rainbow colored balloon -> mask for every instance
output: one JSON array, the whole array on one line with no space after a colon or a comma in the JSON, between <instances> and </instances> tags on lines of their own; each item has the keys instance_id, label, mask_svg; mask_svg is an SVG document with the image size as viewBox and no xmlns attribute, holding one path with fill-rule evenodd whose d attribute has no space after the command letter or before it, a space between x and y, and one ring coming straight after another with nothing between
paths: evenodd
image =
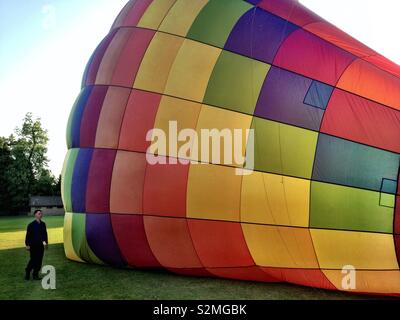
<instances>
[{"instance_id":1,"label":"rainbow colored balloon","mask_svg":"<svg viewBox=\"0 0 400 320\"><path fill-rule=\"evenodd\" d=\"M130 0L117 18L109 33L97 48L87 65L80 94L70 116L67 135L69 149L63 171L62 193L66 212L64 234L66 256L75 261L142 268L165 268L178 274L271 282L285 282L325 289L392 295L400 295L400 211L399 178L400 142L400 67L349 36L293 0ZM236 165L174 161L152 164L147 160L152 142L147 138L151 129L161 129L168 132L170 122L175 122L178 130L191 129L193 133L205 129L254 130L254 173L238 175ZM178 159L169 148L153 154L166 160ZM179 139L176 148L185 144Z\"/></svg>"}]
</instances>

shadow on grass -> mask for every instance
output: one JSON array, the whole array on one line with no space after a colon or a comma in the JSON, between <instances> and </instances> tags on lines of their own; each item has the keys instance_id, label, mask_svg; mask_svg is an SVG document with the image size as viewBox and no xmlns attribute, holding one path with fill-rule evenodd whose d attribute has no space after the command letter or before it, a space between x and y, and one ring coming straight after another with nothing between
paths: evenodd
<instances>
[{"instance_id":1,"label":"shadow on grass","mask_svg":"<svg viewBox=\"0 0 400 320\"><path fill-rule=\"evenodd\" d=\"M176 275L164 270L158 270L120 269L103 266L83 264L71 261L65 258L62 244L51 246L45 254L44 265L52 265L56 268L57 278L57 290L43 290L40 281L27 281L23 279L25 265L29 255L24 249L0 250L0 288L0 299L63 299L82 300L91 299L146 300L197 299L206 300L211 299L234 300L299 299L322 299L327 300L338 299L342 300L367 299L384 299L382 297L363 296L359 295L309 288L287 284L265 283L209 278L192 277Z\"/></svg>"}]
</instances>

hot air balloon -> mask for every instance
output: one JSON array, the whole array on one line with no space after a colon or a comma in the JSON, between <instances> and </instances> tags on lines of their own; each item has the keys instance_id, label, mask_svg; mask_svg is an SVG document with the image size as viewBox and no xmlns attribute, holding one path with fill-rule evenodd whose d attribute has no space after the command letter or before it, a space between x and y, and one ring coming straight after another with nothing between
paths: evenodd
<instances>
[{"instance_id":1,"label":"hot air balloon","mask_svg":"<svg viewBox=\"0 0 400 320\"><path fill-rule=\"evenodd\" d=\"M399 186L400 136L400 67L338 29L294 0L131 0L125 6L107 35L92 55L83 76L82 89L72 110L67 129L68 151L63 169L62 194L66 212L64 234L66 256L71 260L122 267L147 268L165 268L178 274L269 282L285 282L324 289L390 295L400 295L400 209ZM167 144L176 146L154 151L148 133L155 129L167 130L172 121L178 133L186 129L198 134L204 129L239 129L254 133L254 169L246 174L237 174L238 167L247 171L246 163L229 165L222 162L208 161L181 161L188 153L177 151L186 144L183 140L167 139ZM241 150L242 156L247 156L249 144L247 139ZM163 161L148 163L151 152Z\"/></svg>"}]
</instances>

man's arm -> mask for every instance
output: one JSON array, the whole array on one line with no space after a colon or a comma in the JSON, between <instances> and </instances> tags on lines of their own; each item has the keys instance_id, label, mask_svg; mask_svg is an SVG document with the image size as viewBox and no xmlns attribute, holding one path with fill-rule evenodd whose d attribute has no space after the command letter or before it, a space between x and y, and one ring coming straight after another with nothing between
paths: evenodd
<instances>
[{"instance_id":1,"label":"man's arm","mask_svg":"<svg viewBox=\"0 0 400 320\"><path fill-rule=\"evenodd\" d=\"M48 236L46 224L44 222L44 241L46 244L47 246L48 244Z\"/></svg>"},{"instance_id":2,"label":"man's arm","mask_svg":"<svg viewBox=\"0 0 400 320\"><path fill-rule=\"evenodd\" d=\"M27 230L25 240L25 244L26 246L28 250L31 242L31 225L29 224L27 228Z\"/></svg>"}]
</instances>

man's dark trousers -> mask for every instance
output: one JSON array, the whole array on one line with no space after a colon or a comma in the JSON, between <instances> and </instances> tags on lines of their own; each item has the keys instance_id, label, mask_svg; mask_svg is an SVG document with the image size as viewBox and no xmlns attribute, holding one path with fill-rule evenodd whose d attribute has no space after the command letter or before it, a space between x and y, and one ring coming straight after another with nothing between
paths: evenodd
<instances>
[{"instance_id":1,"label":"man's dark trousers","mask_svg":"<svg viewBox=\"0 0 400 320\"><path fill-rule=\"evenodd\" d=\"M35 278L39 276L39 272L42 266L43 257L44 253L44 245L41 243L37 244L35 244L30 246L30 259L26 268L26 273L29 274L33 269L33 277Z\"/></svg>"}]
</instances>

